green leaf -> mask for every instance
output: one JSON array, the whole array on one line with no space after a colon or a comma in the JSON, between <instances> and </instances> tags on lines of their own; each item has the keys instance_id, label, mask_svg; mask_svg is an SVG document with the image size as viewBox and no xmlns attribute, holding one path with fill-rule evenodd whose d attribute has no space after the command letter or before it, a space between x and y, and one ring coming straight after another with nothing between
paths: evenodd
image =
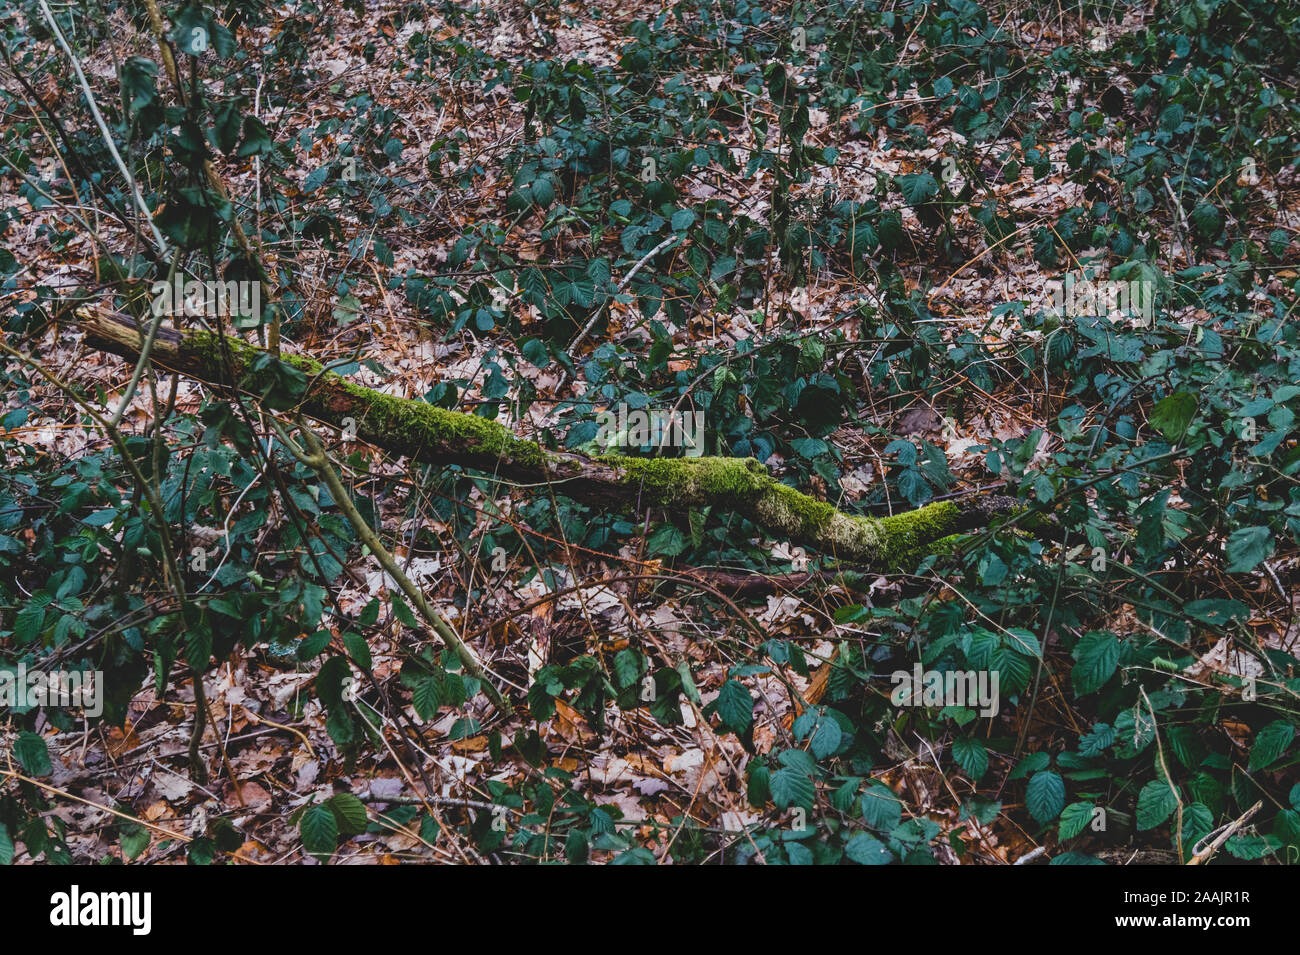
<instances>
[{"instance_id":1,"label":"green leaf","mask_svg":"<svg viewBox=\"0 0 1300 955\"><path fill-rule=\"evenodd\" d=\"M337 846L339 831L338 819L333 811L325 803L310 806L304 813L300 821L299 829L304 848L313 855L327 857L332 854Z\"/></svg>"},{"instance_id":2,"label":"green leaf","mask_svg":"<svg viewBox=\"0 0 1300 955\"><path fill-rule=\"evenodd\" d=\"M876 783L867 788L862 795L860 801L863 818L867 825L879 831L889 831L895 828L901 820L902 806L893 792L882 784Z\"/></svg>"},{"instance_id":3,"label":"green leaf","mask_svg":"<svg viewBox=\"0 0 1300 955\"><path fill-rule=\"evenodd\" d=\"M769 781L769 788L773 802L780 809L791 805L800 806L810 811L813 807L815 791L811 778L802 770L792 767L784 767L771 774Z\"/></svg>"},{"instance_id":4,"label":"green leaf","mask_svg":"<svg viewBox=\"0 0 1300 955\"><path fill-rule=\"evenodd\" d=\"M1064 807L1066 794L1064 781L1060 775L1050 769L1037 772L1030 780L1026 792L1026 807L1035 820L1044 824L1057 817Z\"/></svg>"},{"instance_id":5,"label":"green leaf","mask_svg":"<svg viewBox=\"0 0 1300 955\"><path fill-rule=\"evenodd\" d=\"M1253 861L1260 859L1276 851L1277 846L1266 837L1251 835L1231 837L1224 846L1230 854L1238 859Z\"/></svg>"},{"instance_id":6,"label":"green leaf","mask_svg":"<svg viewBox=\"0 0 1300 955\"><path fill-rule=\"evenodd\" d=\"M46 742L41 736L31 732L24 731L19 733L13 745L13 756L27 775L37 777L47 775L52 771L52 767Z\"/></svg>"},{"instance_id":7,"label":"green leaf","mask_svg":"<svg viewBox=\"0 0 1300 955\"><path fill-rule=\"evenodd\" d=\"M1148 418L1149 423L1171 444L1177 444L1182 440L1195 414L1197 406L1197 397L1190 392L1180 391L1167 396L1154 406Z\"/></svg>"},{"instance_id":8,"label":"green leaf","mask_svg":"<svg viewBox=\"0 0 1300 955\"><path fill-rule=\"evenodd\" d=\"M136 823L124 822L119 827L119 841L124 857L129 861L134 860L140 856L150 844L151 839L149 830L145 827Z\"/></svg>"},{"instance_id":9,"label":"green leaf","mask_svg":"<svg viewBox=\"0 0 1300 955\"><path fill-rule=\"evenodd\" d=\"M743 684L729 679L722 687L715 704L717 712L725 725L738 733L744 733L751 726L754 703L749 691Z\"/></svg>"},{"instance_id":10,"label":"green leaf","mask_svg":"<svg viewBox=\"0 0 1300 955\"><path fill-rule=\"evenodd\" d=\"M243 141L236 153L239 158L246 158L260 154L270 153L273 148L273 142L268 129L256 116L246 115L243 122Z\"/></svg>"},{"instance_id":11,"label":"green leaf","mask_svg":"<svg viewBox=\"0 0 1300 955\"><path fill-rule=\"evenodd\" d=\"M978 781L988 769L989 761L987 750L979 740L972 738L963 738L955 741L952 748L953 756L956 762L972 780Z\"/></svg>"},{"instance_id":12,"label":"green leaf","mask_svg":"<svg viewBox=\"0 0 1300 955\"><path fill-rule=\"evenodd\" d=\"M1272 555L1274 548L1274 536L1269 528L1261 526L1251 526L1238 529L1231 534L1227 541L1228 573L1244 573L1252 571L1258 564Z\"/></svg>"},{"instance_id":13,"label":"green leaf","mask_svg":"<svg viewBox=\"0 0 1300 955\"><path fill-rule=\"evenodd\" d=\"M408 627L414 628L417 626L414 615L403 599L394 594L390 598L393 614L401 623Z\"/></svg>"},{"instance_id":14,"label":"green leaf","mask_svg":"<svg viewBox=\"0 0 1300 955\"><path fill-rule=\"evenodd\" d=\"M837 751L841 744L843 737L842 731L837 721L829 716L824 716L819 722L809 744L812 754L819 759L825 759Z\"/></svg>"},{"instance_id":15,"label":"green leaf","mask_svg":"<svg viewBox=\"0 0 1300 955\"><path fill-rule=\"evenodd\" d=\"M44 627L46 613L45 606L32 602L24 606L17 614L14 621L14 639L21 646L32 642L37 638Z\"/></svg>"},{"instance_id":16,"label":"green leaf","mask_svg":"<svg viewBox=\"0 0 1300 955\"><path fill-rule=\"evenodd\" d=\"M441 683L436 677L430 676L421 681L415 688L412 695L412 702L418 716L423 720L429 720L435 717L442 703Z\"/></svg>"},{"instance_id":17,"label":"green leaf","mask_svg":"<svg viewBox=\"0 0 1300 955\"><path fill-rule=\"evenodd\" d=\"M1166 821L1178 807L1179 800L1176 792L1169 782L1163 779L1155 779L1148 783L1140 792L1137 805L1137 830L1142 831L1152 829Z\"/></svg>"},{"instance_id":18,"label":"green leaf","mask_svg":"<svg viewBox=\"0 0 1300 955\"><path fill-rule=\"evenodd\" d=\"M1295 727L1287 721L1277 720L1260 729L1256 735L1250 754L1248 767L1251 772L1269 767L1280 758L1292 742L1295 734Z\"/></svg>"},{"instance_id":19,"label":"green leaf","mask_svg":"<svg viewBox=\"0 0 1300 955\"><path fill-rule=\"evenodd\" d=\"M1185 605L1184 610L1192 618L1217 627L1228 626L1233 620L1249 618L1250 611L1246 605L1237 601L1218 599L1206 599L1191 602Z\"/></svg>"},{"instance_id":20,"label":"green leaf","mask_svg":"<svg viewBox=\"0 0 1300 955\"><path fill-rule=\"evenodd\" d=\"M363 636L354 632L347 632L342 637L342 641L349 654L361 669L368 670L372 668L372 659L370 649L367 642Z\"/></svg>"},{"instance_id":21,"label":"green leaf","mask_svg":"<svg viewBox=\"0 0 1300 955\"><path fill-rule=\"evenodd\" d=\"M1024 757L1017 765L1008 776L1009 781L1027 777L1032 773L1045 769L1051 764L1050 754L1043 752L1035 752Z\"/></svg>"},{"instance_id":22,"label":"green leaf","mask_svg":"<svg viewBox=\"0 0 1300 955\"><path fill-rule=\"evenodd\" d=\"M614 676L619 687L624 688L631 686L640 678L642 670L642 657L637 651L627 648L615 655L613 663Z\"/></svg>"},{"instance_id":23,"label":"green leaf","mask_svg":"<svg viewBox=\"0 0 1300 955\"><path fill-rule=\"evenodd\" d=\"M350 793L337 793L326 802L337 818L340 832L346 834L358 834L364 832L369 822L367 810L363 802L357 797Z\"/></svg>"},{"instance_id":24,"label":"green leaf","mask_svg":"<svg viewBox=\"0 0 1300 955\"><path fill-rule=\"evenodd\" d=\"M1081 801L1068 805L1061 813L1059 823L1058 833L1061 840L1071 839L1080 834L1090 824L1095 808L1092 802Z\"/></svg>"},{"instance_id":25,"label":"green leaf","mask_svg":"<svg viewBox=\"0 0 1300 955\"><path fill-rule=\"evenodd\" d=\"M1195 230L1203 239L1210 240L1216 238L1223 226L1223 217L1221 212L1214 206L1208 203L1202 203L1194 208L1190 218Z\"/></svg>"},{"instance_id":26,"label":"green leaf","mask_svg":"<svg viewBox=\"0 0 1300 955\"><path fill-rule=\"evenodd\" d=\"M0 865L11 865L15 852L15 847L7 827L4 823L0 823Z\"/></svg>"},{"instance_id":27,"label":"green leaf","mask_svg":"<svg viewBox=\"0 0 1300 955\"><path fill-rule=\"evenodd\" d=\"M330 165L322 165L313 170L304 180L301 190L304 194L309 194L324 185L328 180L331 170Z\"/></svg>"},{"instance_id":28,"label":"green leaf","mask_svg":"<svg viewBox=\"0 0 1300 955\"><path fill-rule=\"evenodd\" d=\"M885 865L890 863L894 860L894 856L884 844L869 834L865 833L858 833L850 839L844 848L845 855L851 860L862 865Z\"/></svg>"},{"instance_id":29,"label":"green leaf","mask_svg":"<svg viewBox=\"0 0 1300 955\"><path fill-rule=\"evenodd\" d=\"M1072 669L1072 677L1076 691L1081 695L1091 693L1103 687L1116 670L1120 653L1120 643L1113 633L1093 631L1085 634L1079 641L1073 652L1076 663Z\"/></svg>"},{"instance_id":30,"label":"green leaf","mask_svg":"<svg viewBox=\"0 0 1300 955\"><path fill-rule=\"evenodd\" d=\"M686 550L689 542L687 538L678 527L670 523L665 523L652 532L647 540L647 550L652 555L677 556Z\"/></svg>"},{"instance_id":31,"label":"green leaf","mask_svg":"<svg viewBox=\"0 0 1300 955\"><path fill-rule=\"evenodd\" d=\"M902 175L897 178L897 182L905 200L909 206L915 207L928 201L939 193L939 185L933 176L928 173Z\"/></svg>"}]
</instances>

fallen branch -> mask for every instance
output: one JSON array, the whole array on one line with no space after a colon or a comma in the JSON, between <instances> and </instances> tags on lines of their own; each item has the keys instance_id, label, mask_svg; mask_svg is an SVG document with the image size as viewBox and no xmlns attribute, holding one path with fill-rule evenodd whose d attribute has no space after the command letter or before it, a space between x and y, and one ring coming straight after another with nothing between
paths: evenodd
<instances>
[{"instance_id":1,"label":"fallen branch","mask_svg":"<svg viewBox=\"0 0 1300 955\"><path fill-rule=\"evenodd\" d=\"M670 458L592 457L571 452L553 451L517 436L497 422L364 388L324 369L318 361L300 356L272 357L268 352L235 339L200 331L160 328L149 359L158 367L257 396L285 383L286 374L309 380L294 410L338 429L352 424L358 439L424 463L461 466L524 484L550 484L569 498L621 508L663 507L681 513L692 507L712 506L743 516L776 539L808 545L842 560L854 561L884 572L910 571L942 538L986 525L992 517L1014 510L1014 498L987 495L961 502L943 501L885 518L854 517L776 480L754 459L708 457ZM130 315L82 307L75 313L89 345L135 361L140 354L140 333Z\"/></svg>"}]
</instances>

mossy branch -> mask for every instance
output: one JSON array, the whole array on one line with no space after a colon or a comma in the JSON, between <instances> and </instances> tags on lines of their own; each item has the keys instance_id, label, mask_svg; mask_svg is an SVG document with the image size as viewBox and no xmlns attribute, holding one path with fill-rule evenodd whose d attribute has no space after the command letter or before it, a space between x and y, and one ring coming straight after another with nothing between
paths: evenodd
<instances>
[{"instance_id":1,"label":"mossy branch","mask_svg":"<svg viewBox=\"0 0 1300 955\"><path fill-rule=\"evenodd\" d=\"M358 439L424 463L458 465L523 483L548 483L570 498L617 507L662 507L679 511L707 505L744 516L775 538L809 546L839 559L861 563L884 572L910 571L943 537L985 525L992 516L1013 510L1015 499L985 495L965 502L940 502L882 519L852 516L776 480L754 458L632 458L620 456L591 456L551 450L517 436L495 421L381 393L352 383L309 358L285 355L280 361L308 377L308 385L295 407L299 413L341 429L350 419ZM207 332L161 329L150 358L160 367L259 396L276 386L285 374L265 350ZM91 345L133 360L139 355L139 332L129 315L82 308L76 313Z\"/></svg>"}]
</instances>

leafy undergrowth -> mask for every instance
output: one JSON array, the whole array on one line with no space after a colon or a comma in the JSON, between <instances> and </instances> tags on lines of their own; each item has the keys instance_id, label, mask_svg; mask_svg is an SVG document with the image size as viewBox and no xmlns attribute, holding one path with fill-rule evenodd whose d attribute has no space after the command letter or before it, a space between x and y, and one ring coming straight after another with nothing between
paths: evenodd
<instances>
[{"instance_id":1,"label":"leafy undergrowth","mask_svg":"<svg viewBox=\"0 0 1300 955\"><path fill-rule=\"evenodd\" d=\"M97 671L102 706L69 707L1 696L0 861L907 863L1294 861L1300 853L1300 623L1300 322L1296 322L1300 8L1261 0L1043 5L754 0L564 3L73 3L16 0L0 22L0 206L5 402L0 420L0 671ZM703 453L759 460L783 480L852 514L880 515L995 492L1023 506L898 575L769 539L726 508L612 513L557 485L518 487L496 475L398 460L340 430L321 434L362 518L515 707L504 714L383 568L320 478L288 445L306 376L283 374L262 395L238 395L95 352L76 328L76 308L108 308L308 353L364 386L493 419L554 449L608 450L610 410L626 455L683 454L626 424L637 411L684 412L701 423ZM899 694L896 673L970 677L987 698ZM192 300L192 281L245 283L239 308ZM1102 303L1088 282L1134 294Z\"/></svg>"}]
</instances>

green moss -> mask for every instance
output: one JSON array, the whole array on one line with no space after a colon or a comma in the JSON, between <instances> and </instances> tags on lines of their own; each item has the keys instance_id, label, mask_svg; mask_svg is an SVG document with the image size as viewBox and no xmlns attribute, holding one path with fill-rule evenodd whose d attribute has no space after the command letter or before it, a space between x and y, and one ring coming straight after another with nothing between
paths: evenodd
<instances>
[{"instance_id":1,"label":"green moss","mask_svg":"<svg viewBox=\"0 0 1300 955\"><path fill-rule=\"evenodd\" d=\"M948 535L956 524L960 514L958 506L952 502L938 502L880 520L885 535L886 543L883 563L892 569L907 570L913 569L931 551L933 543Z\"/></svg>"},{"instance_id":2,"label":"green moss","mask_svg":"<svg viewBox=\"0 0 1300 955\"><path fill-rule=\"evenodd\" d=\"M862 561L884 570L910 570L955 527L960 511L952 502L942 502L883 519L854 517L774 479L757 460L750 458L635 458L609 454L591 461L615 470L624 485L638 489L635 498L645 505L683 509L714 504L747 517L775 537L812 546L841 559ZM312 389L302 406L307 413L336 423L349 416L356 417L358 437L401 453L433 459L456 460L472 467L545 473L547 463L562 465L558 456L551 456L535 442L523 440L495 421L389 395L363 387L325 370L317 360L301 356L285 356L283 361L313 379ZM186 334L181 348L208 372L224 366L226 359L217 336L201 332ZM254 357L264 353L235 339L225 339L235 374L241 378ZM260 375L242 385L258 392L272 382ZM583 467L581 457L568 461L567 469Z\"/></svg>"},{"instance_id":3,"label":"green moss","mask_svg":"<svg viewBox=\"0 0 1300 955\"><path fill-rule=\"evenodd\" d=\"M332 376L337 380L330 382L355 403L358 413L358 434L364 438L375 438L377 443L394 445L415 453L422 447L440 447L480 456L488 456L525 467L542 467L543 451L535 442L520 439L498 422L474 415L451 411L417 400L411 400L381 393Z\"/></svg>"},{"instance_id":4,"label":"green moss","mask_svg":"<svg viewBox=\"0 0 1300 955\"><path fill-rule=\"evenodd\" d=\"M332 372L325 372L322 363L306 356L283 355L281 361L316 380L303 406L308 413L333 412L326 419L350 414L357 419L357 434L364 439L416 453L422 448L444 447L453 451L506 460L519 466L541 468L545 454L537 443L520 439L501 424L478 416L448 410L416 400L403 399L360 386ZM219 337L205 331L186 334L181 347L206 369L221 368L226 362ZM252 358L264 352L235 339L226 338L234 374L242 379ZM241 384L255 392L270 384L259 374Z\"/></svg>"},{"instance_id":5,"label":"green moss","mask_svg":"<svg viewBox=\"0 0 1300 955\"><path fill-rule=\"evenodd\" d=\"M624 484L633 484L642 489L643 496L658 505L698 506L720 499L745 501L762 493L765 484L772 482L762 465L754 459L706 457L694 458L633 458L610 455L595 460L620 469Z\"/></svg>"}]
</instances>

